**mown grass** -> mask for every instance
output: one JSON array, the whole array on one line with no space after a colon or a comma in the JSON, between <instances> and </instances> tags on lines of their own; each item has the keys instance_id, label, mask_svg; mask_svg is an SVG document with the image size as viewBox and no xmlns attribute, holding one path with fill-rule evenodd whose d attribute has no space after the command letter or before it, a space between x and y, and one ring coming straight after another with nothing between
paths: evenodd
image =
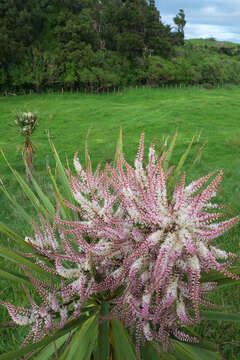
<instances>
[{"instance_id":1,"label":"mown grass","mask_svg":"<svg viewBox=\"0 0 240 360\"><path fill-rule=\"evenodd\" d=\"M175 163L187 147L193 135L201 134L200 141L206 143L200 163L193 170L188 179L201 176L215 169L224 169L225 177L222 185L224 190L219 194L220 201L228 205L232 210L233 215L240 213L240 87L227 87L227 88L210 90L193 88L179 89L149 89L129 90L113 94L98 95L86 94L51 94L11 97L0 97L0 118L1 130L0 145L12 166L24 176L24 165L22 159L22 150L23 140L18 133L14 120L14 112L24 110L39 112L39 127L32 138L36 146L35 161L35 177L49 195L51 191L46 170L46 157L49 157L50 165L55 166L46 134L48 130L63 161L66 155L71 161L75 152L79 149L80 159L84 162L84 149L86 137L89 131L88 144L93 166L100 161L113 161L120 125L123 127L124 153L127 159L133 161L136 152L141 131L145 131L147 147L154 138L161 141L169 135L173 135L177 128L179 133L173 159ZM219 344L225 359L238 359L240 348L239 334L240 326L224 323L211 323L201 324L201 333ZM15 217L4 195L0 192L0 220L26 236L29 230L20 218ZM229 289L221 289L214 297L214 301L226 306L229 311L240 311L240 286ZM6 186L19 200L22 205L30 212L32 211L26 199L21 192L5 163L1 157L0 162L0 176ZM24 333L15 329L6 330L1 328L0 351L5 351L16 346L22 339ZM239 252L239 224L220 239L228 251ZM15 286L3 281L0 290L0 298L7 298L10 294L12 302L22 303L23 297ZM2 236L1 241L10 246L9 242ZM1 318L7 315L4 309L1 313Z\"/></svg>"}]
</instances>

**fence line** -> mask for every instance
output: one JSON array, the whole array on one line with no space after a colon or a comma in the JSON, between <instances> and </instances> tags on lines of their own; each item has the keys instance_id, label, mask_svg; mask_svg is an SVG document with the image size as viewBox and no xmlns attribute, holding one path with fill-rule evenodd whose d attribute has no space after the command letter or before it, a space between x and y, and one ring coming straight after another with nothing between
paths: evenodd
<instances>
[{"instance_id":1,"label":"fence line","mask_svg":"<svg viewBox=\"0 0 240 360\"><path fill-rule=\"evenodd\" d=\"M21 90L19 93L12 91L0 93L0 96L15 96L22 95L45 94L63 94L67 93L67 94L71 93L76 94L76 93L85 94L94 94L98 95L105 94L112 94L129 91L133 90L138 91L149 89L149 90L170 89L187 89L191 88L192 89L197 88L204 89L202 88L209 89L215 89L224 88L230 86L234 86L236 87L240 85L228 83L218 83L213 85L209 83L197 84L187 85L183 83L175 84L165 84L163 83L158 86L146 85L138 85L126 87L114 87L110 89L108 88L100 90L102 91L97 91L93 89L82 88L68 89L64 89L64 86L59 90L54 91L54 90L50 88L43 92L35 91L32 89L27 90L25 89Z\"/></svg>"}]
</instances>

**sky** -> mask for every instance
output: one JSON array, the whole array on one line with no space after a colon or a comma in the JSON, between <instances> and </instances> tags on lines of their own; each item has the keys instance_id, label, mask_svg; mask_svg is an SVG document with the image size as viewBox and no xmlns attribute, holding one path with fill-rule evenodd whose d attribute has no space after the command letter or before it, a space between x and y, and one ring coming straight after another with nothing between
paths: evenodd
<instances>
[{"instance_id":1,"label":"sky","mask_svg":"<svg viewBox=\"0 0 240 360\"><path fill-rule=\"evenodd\" d=\"M213 37L217 40L222 41L231 41L236 43L240 43L240 0L155 0L156 5L158 8L163 22L167 24L173 25L172 19L178 12L182 8L185 12L187 24L185 28L185 39L194 38L206 38Z\"/></svg>"}]
</instances>

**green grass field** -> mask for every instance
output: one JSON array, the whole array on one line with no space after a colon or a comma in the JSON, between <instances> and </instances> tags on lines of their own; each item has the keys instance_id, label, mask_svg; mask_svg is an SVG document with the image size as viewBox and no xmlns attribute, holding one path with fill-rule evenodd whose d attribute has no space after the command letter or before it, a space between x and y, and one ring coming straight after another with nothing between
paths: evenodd
<instances>
[{"instance_id":1,"label":"green grass field","mask_svg":"<svg viewBox=\"0 0 240 360\"><path fill-rule=\"evenodd\" d=\"M136 153L140 134L145 131L147 147L153 139L161 140L179 131L173 162L177 161L188 145L194 135L200 136L200 143L206 143L200 163L193 170L188 179L201 176L215 169L224 169L225 177L222 185L224 190L219 194L220 201L232 208L233 215L240 214L240 87L226 87L226 88L209 90L196 88L176 89L149 89L129 90L113 94L94 95L90 94L51 94L11 97L0 97L0 118L1 130L0 145L12 166L24 176L24 166L22 158L22 150L23 140L18 133L14 120L15 111L37 111L39 115L39 126L32 138L37 149L35 153L35 176L47 193L49 189L46 167L46 156L49 156L50 164L54 164L47 136L48 130L62 159L67 156L70 161L76 151L80 150L80 159L84 160L84 146L86 137L89 130L88 143L92 161L94 167L100 161L113 161L120 125L123 127L124 153L127 160L133 160ZM240 347L240 326L229 323L203 323L201 327L202 334L217 343L226 360L239 359ZM4 195L0 191L0 221L6 223L26 236L28 231L22 220L15 217ZM230 311L240 311L240 287L236 286L232 289L222 289L214 297L214 301L225 306ZM31 210L4 161L0 157L0 176L8 189L18 198L20 203L29 211ZM22 338L24 332L13 329L7 330L1 327L0 352L13 348ZM239 252L239 225L220 238L226 250ZM22 301L18 289L13 289L12 285L3 281L0 287L0 298L6 298L11 292L11 300L18 303ZM1 320L6 316L6 312L1 309ZM6 240L0 236L1 241L6 244Z\"/></svg>"}]
</instances>

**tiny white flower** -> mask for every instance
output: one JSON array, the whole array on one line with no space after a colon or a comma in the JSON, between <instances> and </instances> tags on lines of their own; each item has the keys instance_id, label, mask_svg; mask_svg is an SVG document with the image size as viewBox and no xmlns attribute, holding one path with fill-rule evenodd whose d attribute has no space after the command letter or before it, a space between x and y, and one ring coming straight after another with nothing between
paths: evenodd
<instances>
[{"instance_id":1,"label":"tiny white flower","mask_svg":"<svg viewBox=\"0 0 240 360\"><path fill-rule=\"evenodd\" d=\"M146 271L142 273L140 277L144 283L145 282L149 279L149 273L150 272Z\"/></svg>"},{"instance_id":2,"label":"tiny white flower","mask_svg":"<svg viewBox=\"0 0 240 360\"><path fill-rule=\"evenodd\" d=\"M175 280L168 285L167 290L167 294L172 295L174 299L177 297L178 280L178 279L177 277Z\"/></svg>"},{"instance_id":3,"label":"tiny white flower","mask_svg":"<svg viewBox=\"0 0 240 360\"><path fill-rule=\"evenodd\" d=\"M205 246L203 242L198 242L197 245L197 247L201 256L204 258L207 258L208 256L209 251L207 247Z\"/></svg>"},{"instance_id":4,"label":"tiny white flower","mask_svg":"<svg viewBox=\"0 0 240 360\"><path fill-rule=\"evenodd\" d=\"M149 240L151 241L152 245L154 245L158 243L162 238L163 232L162 230L157 230L157 231L153 233L149 236Z\"/></svg>"},{"instance_id":5,"label":"tiny white flower","mask_svg":"<svg viewBox=\"0 0 240 360\"><path fill-rule=\"evenodd\" d=\"M151 298L151 294L144 294L142 298L143 303L146 302L144 303L150 304Z\"/></svg>"},{"instance_id":6,"label":"tiny white flower","mask_svg":"<svg viewBox=\"0 0 240 360\"><path fill-rule=\"evenodd\" d=\"M143 326L143 331L145 336L148 341L152 341L153 337L152 332L150 328L149 322L145 322Z\"/></svg>"},{"instance_id":7,"label":"tiny white flower","mask_svg":"<svg viewBox=\"0 0 240 360\"><path fill-rule=\"evenodd\" d=\"M193 271L198 270L200 270L200 264L197 256L195 254L194 256L188 259L188 263L190 267Z\"/></svg>"},{"instance_id":8,"label":"tiny white flower","mask_svg":"<svg viewBox=\"0 0 240 360\"><path fill-rule=\"evenodd\" d=\"M228 255L226 251L219 249L213 246L210 246L210 250L214 257L215 256L216 258L223 259L227 259L228 257Z\"/></svg>"}]
</instances>

